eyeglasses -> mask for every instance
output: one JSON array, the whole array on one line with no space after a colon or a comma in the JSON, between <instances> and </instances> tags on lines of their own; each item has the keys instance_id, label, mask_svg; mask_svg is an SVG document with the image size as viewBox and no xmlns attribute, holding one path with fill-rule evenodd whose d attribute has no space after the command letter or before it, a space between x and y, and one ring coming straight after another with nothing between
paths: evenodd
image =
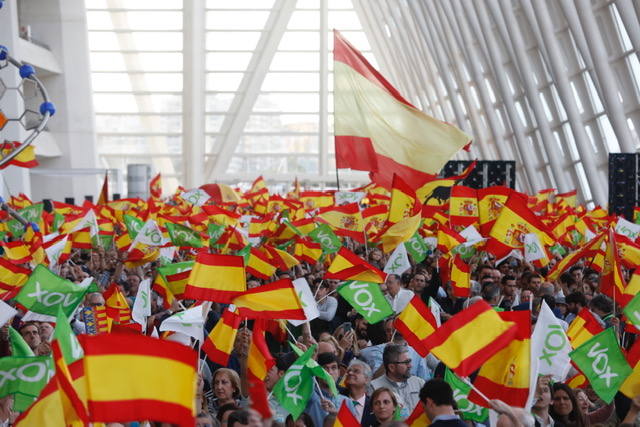
<instances>
[{"instance_id":1,"label":"eyeglasses","mask_svg":"<svg viewBox=\"0 0 640 427\"><path fill-rule=\"evenodd\" d=\"M403 361L401 361L391 362L394 364L402 364L407 365L411 364L412 361L410 359Z\"/></svg>"}]
</instances>

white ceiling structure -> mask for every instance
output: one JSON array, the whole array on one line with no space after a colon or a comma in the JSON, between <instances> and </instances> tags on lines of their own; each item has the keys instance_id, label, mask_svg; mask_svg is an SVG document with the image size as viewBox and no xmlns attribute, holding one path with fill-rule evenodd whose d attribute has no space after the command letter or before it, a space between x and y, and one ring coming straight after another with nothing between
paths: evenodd
<instances>
[{"instance_id":1,"label":"white ceiling structure","mask_svg":"<svg viewBox=\"0 0 640 427\"><path fill-rule=\"evenodd\" d=\"M298 179L319 185L335 183L335 163L332 132L332 28L339 29L408 99L431 116L456 124L475 138L471 153L459 153L457 159L516 160L518 189L531 192L551 187L563 193L575 188L583 201L606 205L608 152L637 152L640 123L640 3L629 0L221 0L86 0L99 156L106 167L124 169L127 163L150 163L169 180L169 185L190 187L213 181L250 181L261 174L273 182ZM354 184L366 181L366 173L340 170L340 181Z\"/></svg>"}]
</instances>

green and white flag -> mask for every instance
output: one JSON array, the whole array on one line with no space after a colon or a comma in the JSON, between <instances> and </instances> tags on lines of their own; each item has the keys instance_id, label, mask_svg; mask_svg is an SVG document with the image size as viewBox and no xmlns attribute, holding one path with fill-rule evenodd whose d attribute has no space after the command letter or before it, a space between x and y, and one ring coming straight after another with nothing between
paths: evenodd
<instances>
[{"instance_id":1,"label":"green and white flag","mask_svg":"<svg viewBox=\"0 0 640 427\"><path fill-rule=\"evenodd\" d=\"M454 373L447 368L446 368L444 380L451 386L453 392L453 396L456 403L461 414L462 419L472 421L481 422L487 419L489 414L487 409L480 406L468 400L468 396L472 387L463 381Z\"/></svg>"},{"instance_id":2,"label":"green and white flag","mask_svg":"<svg viewBox=\"0 0 640 427\"><path fill-rule=\"evenodd\" d=\"M25 357L12 357L0 357L0 397L4 397L11 394L20 393L32 396L37 397L48 381L53 375L53 366L51 356Z\"/></svg>"},{"instance_id":3,"label":"green and white flag","mask_svg":"<svg viewBox=\"0 0 640 427\"><path fill-rule=\"evenodd\" d=\"M394 313L391 306L385 297L381 289L379 284L359 281L347 281L336 290L352 307L366 319L368 323L374 324L386 318Z\"/></svg>"},{"instance_id":4,"label":"green and white flag","mask_svg":"<svg viewBox=\"0 0 640 427\"><path fill-rule=\"evenodd\" d=\"M83 350L76 336L73 332L69 323L69 320L61 310L59 310L57 315L56 324L52 338L58 341L65 363L68 365L80 359L84 356Z\"/></svg>"},{"instance_id":5,"label":"green and white flag","mask_svg":"<svg viewBox=\"0 0 640 427\"><path fill-rule=\"evenodd\" d=\"M225 226L219 224L211 223L209 224L208 225L208 232L210 245L215 245L223 234L225 230Z\"/></svg>"},{"instance_id":6,"label":"green and white flag","mask_svg":"<svg viewBox=\"0 0 640 427\"><path fill-rule=\"evenodd\" d=\"M366 192L353 192L349 191L345 192L341 191L334 192L335 204L338 206L345 204L354 203L359 203L366 196Z\"/></svg>"},{"instance_id":7,"label":"green and white flag","mask_svg":"<svg viewBox=\"0 0 640 427\"><path fill-rule=\"evenodd\" d=\"M608 404L611 403L619 388L626 379L632 373L632 369L627 362L619 346L616 335L613 328L607 328L607 329L591 338L570 353L570 356L573 361L590 382L592 388L601 399Z\"/></svg>"},{"instance_id":8,"label":"green and white flag","mask_svg":"<svg viewBox=\"0 0 640 427\"><path fill-rule=\"evenodd\" d=\"M173 331L182 333L202 342L204 337L204 320L203 305L199 305L179 312L165 319L160 326L159 331Z\"/></svg>"},{"instance_id":9,"label":"green and white flag","mask_svg":"<svg viewBox=\"0 0 640 427\"><path fill-rule=\"evenodd\" d=\"M407 251L411 256L416 263L422 262L426 257L429 251L429 249L424 240L422 236L417 232L404 244Z\"/></svg>"},{"instance_id":10,"label":"green and white flag","mask_svg":"<svg viewBox=\"0 0 640 427\"><path fill-rule=\"evenodd\" d=\"M147 220L139 231L136 237L132 243L129 250L132 250L135 246L137 242L152 246L162 246L165 242L165 238L154 219Z\"/></svg>"},{"instance_id":11,"label":"green and white flag","mask_svg":"<svg viewBox=\"0 0 640 427\"><path fill-rule=\"evenodd\" d=\"M166 280L164 281L170 282L170 280L166 277L176 274L188 271L192 269L196 261L184 261L182 262L173 263L162 266L158 268L158 273Z\"/></svg>"},{"instance_id":12,"label":"green and white flag","mask_svg":"<svg viewBox=\"0 0 640 427\"><path fill-rule=\"evenodd\" d=\"M288 322L295 326L299 326L304 323L315 319L319 317L319 312L317 303L306 279L304 278L298 278L293 281L294 288L300 300L306 319L304 320L288 320Z\"/></svg>"},{"instance_id":13,"label":"green and white flag","mask_svg":"<svg viewBox=\"0 0 640 427\"><path fill-rule=\"evenodd\" d=\"M169 222L165 224L168 231L171 240L174 245L180 247L188 247L199 248L203 246L202 238L199 233L186 226Z\"/></svg>"},{"instance_id":14,"label":"green and white flag","mask_svg":"<svg viewBox=\"0 0 640 427\"><path fill-rule=\"evenodd\" d=\"M55 212L54 215L52 226L51 230L54 232L58 232L60 228L65 221L65 216L57 212Z\"/></svg>"},{"instance_id":15,"label":"green and white flag","mask_svg":"<svg viewBox=\"0 0 640 427\"><path fill-rule=\"evenodd\" d=\"M390 274L401 275L412 267L408 258L406 246L400 243L394 250L390 256L384 268L384 273Z\"/></svg>"},{"instance_id":16,"label":"green and white flag","mask_svg":"<svg viewBox=\"0 0 640 427\"><path fill-rule=\"evenodd\" d=\"M197 188L189 191L188 192L184 192L180 194L181 198L182 198L189 203L196 206L202 206L210 199L210 195L205 191L201 189Z\"/></svg>"},{"instance_id":17,"label":"green and white flag","mask_svg":"<svg viewBox=\"0 0 640 427\"><path fill-rule=\"evenodd\" d=\"M340 239L331 229L329 225L325 224L321 224L316 228L308 234L312 239L312 240L321 245L324 254L331 254L339 251L342 246L342 243Z\"/></svg>"},{"instance_id":18,"label":"green and white flag","mask_svg":"<svg viewBox=\"0 0 640 427\"><path fill-rule=\"evenodd\" d=\"M143 333L146 331L147 323L146 319L151 315L151 281L150 279L144 279L139 285L132 309L132 319L141 325Z\"/></svg>"},{"instance_id":19,"label":"green and white flag","mask_svg":"<svg viewBox=\"0 0 640 427\"><path fill-rule=\"evenodd\" d=\"M301 355L286 372L275 385L273 390L273 394L281 406L291 414L294 419L297 419L306 407L312 392L313 386L313 375L307 364L315 351L316 345L314 345Z\"/></svg>"},{"instance_id":20,"label":"green and white flag","mask_svg":"<svg viewBox=\"0 0 640 427\"><path fill-rule=\"evenodd\" d=\"M558 243L556 243L556 244L550 247L549 250L554 256L564 256L567 252L565 248L561 245Z\"/></svg>"},{"instance_id":21,"label":"green and white flag","mask_svg":"<svg viewBox=\"0 0 640 427\"><path fill-rule=\"evenodd\" d=\"M42 217L43 207L43 203L39 203L24 208L19 210L18 213L27 223L31 223L40 224ZM6 224L9 232L15 237L18 238L22 236L25 230L25 229L21 222L15 219L10 219Z\"/></svg>"},{"instance_id":22,"label":"green and white flag","mask_svg":"<svg viewBox=\"0 0 640 427\"><path fill-rule=\"evenodd\" d=\"M123 217L123 221L127 229L127 231L131 239L135 239L145 223L140 219L124 213Z\"/></svg>"},{"instance_id":23,"label":"green and white flag","mask_svg":"<svg viewBox=\"0 0 640 427\"><path fill-rule=\"evenodd\" d=\"M328 386L333 396L338 396L338 391L335 382L334 378L321 366L313 359L311 357L308 361L306 366L309 368L314 376L324 381ZM289 342L291 347L298 357L302 356L305 353L293 343Z\"/></svg>"},{"instance_id":24,"label":"green and white flag","mask_svg":"<svg viewBox=\"0 0 640 427\"><path fill-rule=\"evenodd\" d=\"M535 327L531 339L531 366L538 368L537 375L551 375L554 382L561 382L565 380L569 370L571 368L569 355L571 348L568 338L559 320L554 314L545 301L543 300ZM534 380L531 384L535 384Z\"/></svg>"},{"instance_id":25,"label":"green and white flag","mask_svg":"<svg viewBox=\"0 0 640 427\"><path fill-rule=\"evenodd\" d=\"M15 300L32 312L56 317L59 304L62 308L66 316L70 316L83 299L84 295L94 287L92 278L85 279L79 285L58 276L42 265L38 265L33 271L24 285L16 297Z\"/></svg>"},{"instance_id":26,"label":"green and white flag","mask_svg":"<svg viewBox=\"0 0 640 427\"><path fill-rule=\"evenodd\" d=\"M12 307L4 301L0 300L0 327L4 326L10 320L17 314L17 310Z\"/></svg>"},{"instance_id":27,"label":"green and white flag","mask_svg":"<svg viewBox=\"0 0 640 427\"><path fill-rule=\"evenodd\" d=\"M640 292L624 307L623 312L627 318L636 328L640 329Z\"/></svg>"},{"instance_id":28,"label":"green and white flag","mask_svg":"<svg viewBox=\"0 0 640 427\"><path fill-rule=\"evenodd\" d=\"M10 326L9 327L9 343L12 356L19 357L31 357L35 356L34 352L29 346L21 335L17 330Z\"/></svg>"}]
</instances>

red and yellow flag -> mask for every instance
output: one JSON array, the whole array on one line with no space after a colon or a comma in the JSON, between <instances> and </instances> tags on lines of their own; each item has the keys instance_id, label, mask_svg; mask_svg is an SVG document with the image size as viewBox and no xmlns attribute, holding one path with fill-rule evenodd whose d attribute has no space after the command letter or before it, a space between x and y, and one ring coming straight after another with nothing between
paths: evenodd
<instances>
[{"instance_id":1,"label":"red and yellow flag","mask_svg":"<svg viewBox=\"0 0 640 427\"><path fill-rule=\"evenodd\" d=\"M626 293L627 283L622 273L621 266L622 263L620 258L616 241L614 234L613 228L610 228L608 234L608 241L600 285L601 292L610 297L620 305L625 306L636 295Z\"/></svg>"},{"instance_id":2,"label":"red and yellow flag","mask_svg":"<svg viewBox=\"0 0 640 427\"><path fill-rule=\"evenodd\" d=\"M627 354L627 361L633 370L630 376L625 381L620 388L620 392L632 399L640 394L640 340L636 340L636 341Z\"/></svg>"},{"instance_id":3,"label":"red and yellow flag","mask_svg":"<svg viewBox=\"0 0 640 427\"><path fill-rule=\"evenodd\" d=\"M38 166L39 164L36 158L34 145L30 145L21 152L10 161L0 167L0 170L4 169L9 166L12 165L25 168L32 168ZM23 144L17 141L6 141L0 144L0 152L2 153L2 157L5 157Z\"/></svg>"},{"instance_id":4,"label":"red and yellow flag","mask_svg":"<svg viewBox=\"0 0 640 427\"><path fill-rule=\"evenodd\" d=\"M423 358L428 354L428 349L424 346L423 341L431 335L437 328L437 322L432 312L425 304L418 295L414 295L409 303L398 316L394 322L394 327L401 333L404 338Z\"/></svg>"},{"instance_id":5,"label":"red and yellow flag","mask_svg":"<svg viewBox=\"0 0 640 427\"><path fill-rule=\"evenodd\" d=\"M267 393L264 381L270 369L275 365L275 361L269 350L265 339L263 319L257 319L254 324L251 343L249 348L247 360L247 379L249 383L249 392L252 402L252 408L256 410L266 419L272 416L268 401Z\"/></svg>"},{"instance_id":6,"label":"red and yellow flag","mask_svg":"<svg viewBox=\"0 0 640 427\"><path fill-rule=\"evenodd\" d=\"M336 417L333 427L358 427L361 425L354 415L348 407L346 403L346 398L342 403Z\"/></svg>"},{"instance_id":7,"label":"red and yellow flag","mask_svg":"<svg viewBox=\"0 0 640 427\"><path fill-rule=\"evenodd\" d=\"M63 356L59 341L56 339L51 344L55 368L55 381L57 382L60 399L63 409L65 425L88 425L89 421L89 415L85 403L82 399L74 386L72 377Z\"/></svg>"},{"instance_id":8,"label":"red and yellow flag","mask_svg":"<svg viewBox=\"0 0 640 427\"><path fill-rule=\"evenodd\" d=\"M233 349L237 333L241 320L240 316L226 308L217 323L206 338L202 346L202 350L206 353L208 358L213 362L223 366L227 366L230 355Z\"/></svg>"},{"instance_id":9,"label":"red and yellow flag","mask_svg":"<svg viewBox=\"0 0 640 427\"><path fill-rule=\"evenodd\" d=\"M517 331L517 327L515 323L502 320L496 311L484 301L478 301L466 309L455 315L423 341L424 346L453 371L460 376L468 376L490 358L513 340Z\"/></svg>"},{"instance_id":10,"label":"red and yellow flag","mask_svg":"<svg viewBox=\"0 0 640 427\"><path fill-rule=\"evenodd\" d=\"M361 243L364 243L364 224L358 203L352 203L341 206L334 206L321 209L318 213L317 218L321 221L329 224L336 234L342 236L349 237Z\"/></svg>"},{"instance_id":11,"label":"red and yellow flag","mask_svg":"<svg viewBox=\"0 0 640 427\"><path fill-rule=\"evenodd\" d=\"M483 364L473 383L477 389L491 399L499 399L511 406L523 408L526 404L529 393L530 377L530 367L531 313L527 311L507 311L497 313L505 321L514 322L517 326L515 338L505 347L499 351ZM486 405L486 400L473 390L469 394L469 400L479 405Z\"/></svg>"},{"instance_id":12,"label":"red and yellow flag","mask_svg":"<svg viewBox=\"0 0 640 427\"><path fill-rule=\"evenodd\" d=\"M480 225L480 233L484 236L488 235L508 198L513 190L504 186L493 186L477 190L479 219Z\"/></svg>"},{"instance_id":13,"label":"red and yellow flag","mask_svg":"<svg viewBox=\"0 0 640 427\"><path fill-rule=\"evenodd\" d=\"M398 175L394 174L393 177L391 193L391 201L389 207L388 223L395 224L405 218L415 215L421 211L422 205L419 200L418 200L414 189L410 186Z\"/></svg>"},{"instance_id":14,"label":"red and yellow flag","mask_svg":"<svg viewBox=\"0 0 640 427\"><path fill-rule=\"evenodd\" d=\"M232 299L246 291L246 278L243 257L239 256L225 255L220 255L205 253L201 253L196 257L196 261L188 279L184 294L185 298L219 302L220 303L230 303Z\"/></svg>"},{"instance_id":15,"label":"red and yellow flag","mask_svg":"<svg viewBox=\"0 0 640 427\"><path fill-rule=\"evenodd\" d=\"M384 283L386 278L386 274L370 264L346 248L342 246L338 252L337 252L324 277L326 279L349 280L357 280L376 283Z\"/></svg>"},{"instance_id":16,"label":"red and yellow flag","mask_svg":"<svg viewBox=\"0 0 640 427\"><path fill-rule=\"evenodd\" d=\"M149 186L149 192L152 198L160 199L162 196L162 188L161 173L159 173L150 181Z\"/></svg>"},{"instance_id":17,"label":"red and yellow flag","mask_svg":"<svg viewBox=\"0 0 640 427\"><path fill-rule=\"evenodd\" d=\"M194 422L197 375L197 355L192 349L178 343L131 334L105 334L96 336L84 335L79 336L84 352L84 366L87 385L88 406L92 422L127 422L133 420L151 420L192 427Z\"/></svg>"},{"instance_id":18,"label":"red and yellow flag","mask_svg":"<svg viewBox=\"0 0 640 427\"><path fill-rule=\"evenodd\" d=\"M452 125L437 120L424 114L404 99L360 53L344 39L338 31L334 31L334 86L336 167L369 171L372 181L387 188L391 187L394 172L415 189L441 170L445 163L461 148L468 144L471 138Z\"/></svg>"},{"instance_id":19,"label":"red and yellow flag","mask_svg":"<svg viewBox=\"0 0 640 427\"><path fill-rule=\"evenodd\" d=\"M310 264L315 264L319 260L323 253L322 248L320 244L312 241L309 237L304 237L302 238L298 238L295 244L294 249L294 256L302 262L306 262Z\"/></svg>"},{"instance_id":20,"label":"red and yellow flag","mask_svg":"<svg viewBox=\"0 0 640 427\"><path fill-rule=\"evenodd\" d=\"M451 188L449 203L450 226L456 231L460 231L471 225L478 223L479 219L478 197L476 189L464 186L456 185Z\"/></svg>"},{"instance_id":21,"label":"red and yellow flag","mask_svg":"<svg viewBox=\"0 0 640 427\"><path fill-rule=\"evenodd\" d=\"M257 249L252 247L250 250L250 253L246 268L246 272L258 278L267 280L274 274L277 268L276 266L272 264L268 256Z\"/></svg>"},{"instance_id":22,"label":"red and yellow flag","mask_svg":"<svg viewBox=\"0 0 640 427\"><path fill-rule=\"evenodd\" d=\"M97 203L97 205L105 205L109 202L108 197L109 193L108 178L108 173L105 173L105 178L104 176L103 184L100 191Z\"/></svg>"},{"instance_id":23,"label":"red and yellow flag","mask_svg":"<svg viewBox=\"0 0 640 427\"><path fill-rule=\"evenodd\" d=\"M31 258L31 254L28 246L21 240L16 241L8 242L1 241L0 245L3 248L5 257L13 264L23 264L29 262Z\"/></svg>"},{"instance_id":24,"label":"red and yellow flag","mask_svg":"<svg viewBox=\"0 0 640 427\"><path fill-rule=\"evenodd\" d=\"M594 315L587 307L583 307L573 321L572 321L567 330L567 335L570 339L570 343L573 349L578 347L591 338L604 330L604 329Z\"/></svg>"},{"instance_id":25,"label":"red and yellow flag","mask_svg":"<svg viewBox=\"0 0 640 427\"><path fill-rule=\"evenodd\" d=\"M448 227L444 225L440 225L438 228L437 239L437 249L441 252L446 254L452 249L460 244L464 243L466 240L460 234Z\"/></svg>"},{"instance_id":26,"label":"red and yellow flag","mask_svg":"<svg viewBox=\"0 0 640 427\"><path fill-rule=\"evenodd\" d=\"M12 263L4 258L0 258L0 299L6 300L16 295L24 283L28 280L31 270Z\"/></svg>"},{"instance_id":27,"label":"red and yellow flag","mask_svg":"<svg viewBox=\"0 0 640 427\"><path fill-rule=\"evenodd\" d=\"M106 314L115 323L129 323L131 319L131 311L125 296L121 291L118 285L114 282L102 293L105 300Z\"/></svg>"},{"instance_id":28,"label":"red and yellow flag","mask_svg":"<svg viewBox=\"0 0 640 427\"><path fill-rule=\"evenodd\" d=\"M303 203L304 209L309 210L328 207L332 207L334 204L334 196L332 193L321 191L304 191L300 193L299 200Z\"/></svg>"},{"instance_id":29,"label":"red and yellow flag","mask_svg":"<svg viewBox=\"0 0 640 427\"><path fill-rule=\"evenodd\" d=\"M450 269L450 277L454 295L461 298L466 298L470 296L470 269L468 264L464 261L462 259L459 254L455 254L452 258Z\"/></svg>"},{"instance_id":30,"label":"red and yellow flag","mask_svg":"<svg viewBox=\"0 0 640 427\"><path fill-rule=\"evenodd\" d=\"M235 305L241 317L256 318L296 320L305 320L306 318L300 300L290 279L283 279L248 290L235 298L230 302Z\"/></svg>"},{"instance_id":31,"label":"red and yellow flag","mask_svg":"<svg viewBox=\"0 0 640 427\"><path fill-rule=\"evenodd\" d=\"M408 418L404 420L404 423L410 427L422 427L430 425L431 421L425 411L422 402L418 402L412 412Z\"/></svg>"}]
</instances>

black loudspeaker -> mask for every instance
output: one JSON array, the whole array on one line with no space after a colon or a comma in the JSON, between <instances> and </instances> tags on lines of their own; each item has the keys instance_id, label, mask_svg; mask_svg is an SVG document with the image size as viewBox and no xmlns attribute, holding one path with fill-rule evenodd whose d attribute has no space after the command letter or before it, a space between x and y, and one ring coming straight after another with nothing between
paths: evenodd
<instances>
[{"instance_id":1,"label":"black loudspeaker","mask_svg":"<svg viewBox=\"0 0 640 427\"><path fill-rule=\"evenodd\" d=\"M93 195L86 195L84 196L86 201L88 201L92 203L93 201Z\"/></svg>"},{"instance_id":2,"label":"black loudspeaker","mask_svg":"<svg viewBox=\"0 0 640 427\"><path fill-rule=\"evenodd\" d=\"M75 199L72 197L66 197L65 199L65 203L67 204L74 205L75 203Z\"/></svg>"},{"instance_id":3,"label":"black loudspeaker","mask_svg":"<svg viewBox=\"0 0 640 427\"><path fill-rule=\"evenodd\" d=\"M640 156L636 153L609 153L609 214L623 215L628 221L633 221L633 211L639 200L640 162Z\"/></svg>"},{"instance_id":4,"label":"black loudspeaker","mask_svg":"<svg viewBox=\"0 0 640 427\"><path fill-rule=\"evenodd\" d=\"M477 161L476 167L461 184L475 189L479 189L497 185L502 185L515 189L516 177L515 161ZM473 162L469 161L448 161L441 173L441 176L446 177L455 176L460 174Z\"/></svg>"},{"instance_id":5,"label":"black loudspeaker","mask_svg":"<svg viewBox=\"0 0 640 427\"><path fill-rule=\"evenodd\" d=\"M50 199L44 199L42 200L43 204L43 208L47 213L51 213L53 211L53 207L52 200Z\"/></svg>"},{"instance_id":6,"label":"black loudspeaker","mask_svg":"<svg viewBox=\"0 0 640 427\"><path fill-rule=\"evenodd\" d=\"M112 198L113 201L116 201L121 199L121 194L119 193L113 193Z\"/></svg>"}]
</instances>

